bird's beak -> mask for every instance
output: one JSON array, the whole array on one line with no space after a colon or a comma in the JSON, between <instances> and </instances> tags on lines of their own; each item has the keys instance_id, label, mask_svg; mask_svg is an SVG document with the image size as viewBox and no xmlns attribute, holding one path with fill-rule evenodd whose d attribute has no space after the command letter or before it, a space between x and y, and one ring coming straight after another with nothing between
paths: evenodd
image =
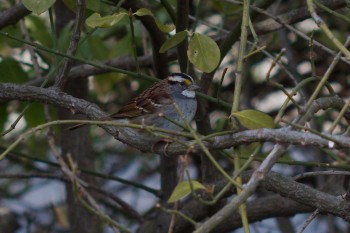
<instances>
[{"instance_id":1,"label":"bird's beak","mask_svg":"<svg viewBox=\"0 0 350 233\"><path fill-rule=\"evenodd\" d=\"M196 84L192 84L192 85L188 87L188 90L195 91L197 91L201 89L201 87L200 86Z\"/></svg>"}]
</instances>

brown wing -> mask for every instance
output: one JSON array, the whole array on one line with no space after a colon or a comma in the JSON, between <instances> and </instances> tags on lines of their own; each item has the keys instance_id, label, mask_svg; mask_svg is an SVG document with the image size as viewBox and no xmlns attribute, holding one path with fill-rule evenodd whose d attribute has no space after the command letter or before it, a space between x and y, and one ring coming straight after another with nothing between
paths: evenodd
<instances>
[{"instance_id":1,"label":"brown wing","mask_svg":"<svg viewBox=\"0 0 350 233\"><path fill-rule=\"evenodd\" d=\"M171 96L167 92L166 85L166 81L162 81L145 90L140 96L135 98L130 101L125 105L116 113L104 118L98 120L111 120L111 118L119 119L124 118L132 118L140 116L154 113L156 109L155 110L156 105L161 106L172 104L172 100ZM86 125L84 124L79 124L74 126L67 128L67 130L74 130Z\"/></svg>"},{"instance_id":2,"label":"brown wing","mask_svg":"<svg viewBox=\"0 0 350 233\"><path fill-rule=\"evenodd\" d=\"M141 95L133 99L125 105L116 113L111 115L110 117L119 119L122 118L132 118L144 115L151 114L155 112L157 107L164 105L168 105L172 103L172 99L165 88L164 81L154 85L150 88L146 89Z\"/></svg>"}]
</instances>

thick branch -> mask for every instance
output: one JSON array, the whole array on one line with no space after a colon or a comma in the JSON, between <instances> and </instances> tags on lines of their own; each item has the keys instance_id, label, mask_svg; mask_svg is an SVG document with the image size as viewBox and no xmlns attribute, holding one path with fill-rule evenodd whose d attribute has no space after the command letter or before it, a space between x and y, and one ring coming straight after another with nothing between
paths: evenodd
<instances>
[{"instance_id":1,"label":"thick branch","mask_svg":"<svg viewBox=\"0 0 350 233\"><path fill-rule=\"evenodd\" d=\"M16 5L0 13L0 29L10 25L15 24L22 18L27 15L31 13L31 11L30 11L26 8L24 6L21 2L20 4L16 4Z\"/></svg>"},{"instance_id":2,"label":"thick branch","mask_svg":"<svg viewBox=\"0 0 350 233\"><path fill-rule=\"evenodd\" d=\"M229 148L233 146L255 142L277 142L290 145L291 144L304 146L309 145L324 148L328 148L330 144L329 140L308 132L301 132L284 128L278 129L268 129L248 130L236 133L213 137L210 142L204 142L208 149L213 150ZM100 119L107 115L94 104L78 98L73 97L65 93L50 89L12 84L0 84L0 101L5 101L16 100L34 102L41 102L68 109L74 112L81 113L87 116L91 119ZM132 138L126 138L116 132L116 127L100 126L117 139L143 151L151 151L151 145L145 145L141 142ZM333 98L329 97L320 99L315 102L316 110L319 109L332 107L335 108L342 107L344 103L340 98ZM167 148L167 155L174 155L188 152L188 148L178 143L172 143ZM336 148L350 148L350 141L349 137L337 135L330 136L337 142L334 146ZM154 148L155 153L164 154L164 149L162 145L159 145ZM200 151L200 146L195 146L194 151Z\"/></svg>"},{"instance_id":3,"label":"thick branch","mask_svg":"<svg viewBox=\"0 0 350 233\"><path fill-rule=\"evenodd\" d=\"M250 224L254 222L274 217L291 217L296 214L305 213L313 211L315 208L301 204L288 198L284 198L278 195L273 195L265 197L256 199L247 203L246 207L247 209L247 213ZM228 221L214 229L213 233L220 232L226 232L231 231L238 228L242 226L242 221L239 213L237 212L232 215Z\"/></svg>"},{"instance_id":4,"label":"thick branch","mask_svg":"<svg viewBox=\"0 0 350 233\"><path fill-rule=\"evenodd\" d=\"M254 200L247 202L247 209L249 223L273 217L290 216L299 213L310 212L318 208L324 213L329 213L349 221L350 215L348 210L350 205L344 198L325 193L301 183L297 182L291 178L287 177L275 172L269 172L261 182L259 187L266 189L285 197L284 198L274 195ZM214 211L211 206L204 205L196 200L192 200L183 207L182 212L193 219L198 222L209 217ZM232 230L241 226L241 221L238 212L234 212L230 217L228 221L226 221L213 230L213 232L224 232ZM175 233L185 232L189 232L194 227L185 220L179 217L175 229ZM218 193L227 183L227 181L223 180L215 184L215 189ZM250 178L253 172L248 170L242 174L243 181L247 182ZM231 195L236 191L232 188L225 197ZM143 231L146 233L151 231Z\"/></svg>"},{"instance_id":5,"label":"thick branch","mask_svg":"<svg viewBox=\"0 0 350 233\"><path fill-rule=\"evenodd\" d=\"M177 1L177 5L176 14L177 14L176 21L176 31L177 33L185 30L188 29L188 25L189 23L188 19L189 11L189 1L187 0L179 0ZM180 69L182 72L186 72L188 59L187 54L188 44L187 40L183 40L177 47L177 50L178 58Z\"/></svg>"},{"instance_id":6,"label":"thick branch","mask_svg":"<svg viewBox=\"0 0 350 233\"><path fill-rule=\"evenodd\" d=\"M277 173L272 172L268 174L268 175L266 180L262 182L262 186L266 189L278 193L283 196L294 200L300 203L319 209L321 213L329 213L342 218L350 223L350 203L341 196L336 196L319 191L307 185L296 182L292 178L283 176Z\"/></svg>"}]
</instances>

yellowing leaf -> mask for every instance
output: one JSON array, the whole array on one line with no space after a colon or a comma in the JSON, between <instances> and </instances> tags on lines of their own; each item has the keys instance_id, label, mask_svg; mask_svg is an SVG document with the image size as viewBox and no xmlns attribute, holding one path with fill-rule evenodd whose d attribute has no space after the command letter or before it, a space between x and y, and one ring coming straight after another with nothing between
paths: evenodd
<instances>
[{"instance_id":1,"label":"yellowing leaf","mask_svg":"<svg viewBox=\"0 0 350 233\"><path fill-rule=\"evenodd\" d=\"M270 116L263 112L251 109L247 109L249 110L245 110L233 113L232 115L236 117L241 124L245 127L249 129L269 128L273 128L274 126L274 121Z\"/></svg>"},{"instance_id":2,"label":"yellowing leaf","mask_svg":"<svg viewBox=\"0 0 350 233\"><path fill-rule=\"evenodd\" d=\"M163 32L168 33L174 30L175 29L175 25L171 24L163 24L159 22L157 18L155 18L152 12L148 9L144 8L141 8L137 10L133 15L142 16L149 16L153 17L158 28Z\"/></svg>"},{"instance_id":3,"label":"yellowing leaf","mask_svg":"<svg viewBox=\"0 0 350 233\"><path fill-rule=\"evenodd\" d=\"M168 201L168 203L173 203L179 200L189 194L191 191L190 181L184 181L180 183L179 183L175 188ZM203 185L199 182L195 180L191 180L191 182L193 190L205 189L204 185Z\"/></svg>"},{"instance_id":4,"label":"yellowing leaf","mask_svg":"<svg viewBox=\"0 0 350 233\"><path fill-rule=\"evenodd\" d=\"M47 10L54 4L56 0L23 0L22 2L25 7L29 10L37 14L40 14L46 11Z\"/></svg>"},{"instance_id":5,"label":"yellowing leaf","mask_svg":"<svg viewBox=\"0 0 350 233\"><path fill-rule=\"evenodd\" d=\"M177 33L172 37L171 37L167 40L164 43L161 47L159 51L161 53L163 53L169 49L176 46L177 45L183 41L186 37L187 36L187 32L186 31L182 31Z\"/></svg>"},{"instance_id":6,"label":"yellowing leaf","mask_svg":"<svg viewBox=\"0 0 350 233\"><path fill-rule=\"evenodd\" d=\"M189 59L194 66L200 70L204 72L209 73L215 69L218 65L220 61L220 50L216 42L209 37L198 33L194 33L191 39L189 44L188 55Z\"/></svg>"},{"instance_id":7,"label":"yellowing leaf","mask_svg":"<svg viewBox=\"0 0 350 233\"><path fill-rule=\"evenodd\" d=\"M86 24L90 27L94 28L96 27L100 27L107 28L112 26L120 21L126 16L127 16L127 13L123 12L124 13L119 13L108 16L102 17L101 16L99 13L94 13L89 17L86 20Z\"/></svg>"},{"instance_id":8,"label":"yellowing leaf","mask_svg":"<svg viewBox=\"0 0 350 233\"><path fill-rule=\"evenodd\" d=\"M145 16L148 15L153 17L153 13L148 9L144 8L141 8L137 10L133 15L141 16Z\"/></svg>"}]
</instances>

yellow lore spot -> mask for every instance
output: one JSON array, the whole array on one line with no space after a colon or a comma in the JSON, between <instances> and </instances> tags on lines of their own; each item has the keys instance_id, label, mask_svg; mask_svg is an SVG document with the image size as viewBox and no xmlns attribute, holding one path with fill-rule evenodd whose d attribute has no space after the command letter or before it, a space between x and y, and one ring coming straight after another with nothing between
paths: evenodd
<instances>
[{"instance_id":1,"label":"yellow lore spot","mask_svg":"<svg viewBox=\"0 0 350 233\"><path fill-rule=\"evenodd\" d=\"M187 86L188 86L192 85L192 81L188 79L185 79L184 81Z\"/></svg>"}]
</instances>

